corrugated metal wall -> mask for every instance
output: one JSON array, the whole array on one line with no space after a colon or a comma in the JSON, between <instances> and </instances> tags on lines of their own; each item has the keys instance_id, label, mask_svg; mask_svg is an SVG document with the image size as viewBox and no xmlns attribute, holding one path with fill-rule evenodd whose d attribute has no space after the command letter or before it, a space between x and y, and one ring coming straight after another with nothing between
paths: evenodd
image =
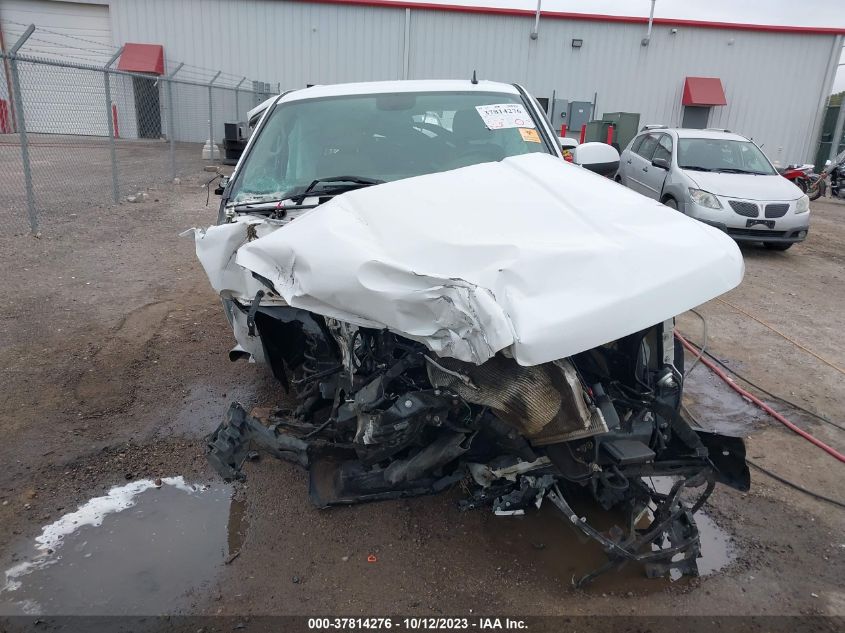
<instances>
[{"instance_id":1,"label":"corrugated metal wall","mask_svg":"<svg viewBox=\"0 0 845 633\"><path fill-rule=\"evenodd\" d=\"M110 58L111 35L108 7L76 3L52 2L45 0L0 0L0 14L5 44L10 48L24 32L29 24L35 22L43 29L33 34L20 53L41 59L73 61L83 64L102 66ZM87 71L61 69L41 64L22 63L20 69L21 90L27 127L30 132L107 135L107 108L101 73ZM61 33L86 40L80 44L79 40L67 40ZM77 46L69 51L62 46L69 41ZM90 117L91 112L100 112L100 117ZM3 92L8 90L3 79Z\"/></svg>"},{"instance_id":2,"label":"corrugated metal wall","mask_svg":"<svg viewBox=\"0 0 845 633\"><path fill-rule=\"evenodd\" d=\"M405 10L268 0L111 0L112 27L117 46L129 41L164 44L167 59L184 61L194 65L281 83L282 87L303 87L307 84L345 82L365 79L372 80L400 79L402 74Z\"/></svg>"},{"instance_id":3,"label":"corrugated metal wall","mask_svg":"<svg viewBox=\"0 0 845 633\"><path fill-rule=\"evenodd\" d=\"M284 89L308 84L404 78L406 59L406 13L408 18L407 78L469 78L475 69L481 78L523 83L535 96L591 101L597 92L597 112L629 111L641 113L641 121L679 125L682 117L681 95L685 76L716 76L722 79L729 105L713 109L709 125L728 128L754 138L774 160L783 163L807 160L815 148L814 130L835 36L680 27L674 35L666 25L655 27L649 47L640 46L647 27L637 24L542 19L537 41L529 38L534 18L439 11L335 5L278 0L111 0L112 27L117 45L127 41L163 43L168 57L211 68L279 81ZM584 40L580 50L570 47L573 37Z\"/></svg>"},{"instance_id":4,"label":"corrugated metal wall","mask_svg":"<svg viewBox=\"0 0 845 633\"><path fill-rule=\"evenodd\" d=\"M712 109L709 126L726 127L756 139L772 159L784 163L804 160L816 146L813 129L832 49L834 36L774 33L681 27L673 35L665 25L654 28L649 47L640 46L646 31L645 25L542 19L537 40L531 40L532 18L425 11L412 12L410 39L410 77L469 77L475 67L481 77L522 83L537 97L551 97L553 90L558 98L591 101L597 92L597 113L623 111L641 112L641 122L680 125L682 116L682 91L685 76L712 76L721 77L729 105ZM570 42L575 38L584 40L581 49L573 49Z\"/></svg>"}]
</instances>

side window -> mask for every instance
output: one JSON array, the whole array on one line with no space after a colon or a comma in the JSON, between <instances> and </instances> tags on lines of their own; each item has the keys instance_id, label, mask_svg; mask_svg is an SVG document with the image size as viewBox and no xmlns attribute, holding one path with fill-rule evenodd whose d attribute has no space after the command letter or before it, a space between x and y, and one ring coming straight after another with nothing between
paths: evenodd
<instances>
[{"instance_id":1,"label":"side window","mask_svg":"<svg viewBox=\"0 0 845 633\"><path fill-rule=\"evenodd\" d=\"M653 134L648 134L635 152L646 160L651 161L655 150L658 144L657 136Z\"/></svg>"},{"instance_id":2,"label":"side window","mask_svg":"<svg viewBox=\"0 0 845 633\"><path fill-rule=\"evenodd\" d=\"M662 158L671 162L672 150L672 138L667 134L662 134L653 155L652 160L656 158Z\"/></svg>"},{"instance_id":3,"label":"side window","mask_svg":"<svg viewBox=\"0 0 845 633\"><path fill-rule=\"evenodd\" d=\"M647 135L643 134L635 138L631 146L631 151L636 153L641 145L645 139Z\"/></svg>"}]
</instances>

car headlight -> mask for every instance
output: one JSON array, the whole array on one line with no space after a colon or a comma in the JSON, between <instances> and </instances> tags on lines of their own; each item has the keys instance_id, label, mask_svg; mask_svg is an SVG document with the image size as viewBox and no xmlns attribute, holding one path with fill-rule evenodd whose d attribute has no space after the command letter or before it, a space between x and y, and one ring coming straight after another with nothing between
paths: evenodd
<instances>
[{"instance_id":1,"label":"car headlight","mask_svg":"<svg viewBox=\"0 0 845 633\"><path fill-rule=\"evenodd\" d=\"M809 211L809 198L807 195L803 195L802 197L797 200L795 208L795 214L800 214L805 213Z\"/></svg>"},{"instance_id":2,"label":"car headlight","mask_svg":"<svg viewBox=\"0 0 845 633\"><path fill-rule=\"evenodd\" d=\"M705 208L716 209L722 208L722 206L718 199L711 193L699 189L689 188L690 197L694 203Z\"/></svg>"}]
</instances>

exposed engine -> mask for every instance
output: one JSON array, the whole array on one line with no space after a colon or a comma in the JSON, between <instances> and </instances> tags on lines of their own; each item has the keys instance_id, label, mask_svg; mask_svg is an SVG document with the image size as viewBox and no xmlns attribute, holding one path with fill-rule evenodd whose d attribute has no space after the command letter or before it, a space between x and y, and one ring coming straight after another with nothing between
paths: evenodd
<instances>
[{"instance_id":1,"label":"exposed engine","mask_svg":"<svg viewBox=\"0 0 845 633\"><path fill-rule=\"evenodd\" d=\"M580 531L601 543L609 559L606 565L581 579L581 583L628 560L642 562L649 576L666 575L671 568L694 576L700 539L693 517L719 481L746 490L749 482L742 439L720 436L691 426L679 413L683 384L683 350L673 341L672 320L565 359L527 368L501 352L480 365L435 356L423 345L382 330L363 328L290 307L260 307L256 301L253 307L233 303L247 318L252 336L258 334L275 375L294 396L292 406L260 418L233 402L224 423L209 437L209 459L225 478L236 479L252 445L310 470L310 497L318 507L432 494L461 483L469 493L460 505L464 510L488 505L499 515L522 514L548 500ZM596 530L570 507L571 497L589 495L604 508L623 512L627 520L607 533ZM650 482L655 475L673 478L668 490L659 490Z\"/></svg>"}]
</instances>

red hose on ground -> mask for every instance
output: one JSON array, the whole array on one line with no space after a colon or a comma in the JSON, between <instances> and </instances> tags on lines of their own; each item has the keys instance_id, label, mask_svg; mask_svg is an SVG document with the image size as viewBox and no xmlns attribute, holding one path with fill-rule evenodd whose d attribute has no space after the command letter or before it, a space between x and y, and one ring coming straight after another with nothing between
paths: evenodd
<instances>
[{"instance_id":1,"label":"red hose on ground","mask_svg":"<svg viewBox=\"0 0 845 633\"><path fill-rule=\"evenodd\" d=\"M724 381L730 387L735 391L752 402L772 417L794 432L829 454L841 462L845 463L845 455L798 427L761 400L737 384L720 368L702 354L700 361ZM690 343L676 331L675 336L687 350L697 355L702 352Z\"/></svg>"}]
</instances>

